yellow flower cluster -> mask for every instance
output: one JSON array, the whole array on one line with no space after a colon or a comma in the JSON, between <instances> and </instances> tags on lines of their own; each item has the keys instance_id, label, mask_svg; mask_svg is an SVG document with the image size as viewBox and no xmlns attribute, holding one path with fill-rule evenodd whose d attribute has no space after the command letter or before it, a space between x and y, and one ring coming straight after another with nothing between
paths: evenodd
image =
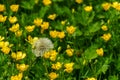
<instances>
[{"instance_id":1,"label":"yellow flower cluster","mask_svg":"<svg viewBox=\"0 0 120 80\"><path fill-rule=\"evenodd\" d=\"M75 0L75 2L79 4L83 2L83 0Z\"/></svg>"},{"instance_id":2,"label":"yellow flower cluster","mask_svg":"<svg viewBox=\"0 0 120 80\"><path fill-rule=\"evenodd\" d=\"M68 72L66 73L71 73L73 71L73 67L74 63L72 61L71 63L67 63L63 66L65 66L65 70L64 71Z\"/></svg>"},{"instance_id":3,"label":"yellow flower cluster","mask_svg":"<svg viewBox=\"0 0 120 80\"><path fill-rule=\"evenodd\" d=\"M48 16L48 19L55 20L55 19L57 15L56 14L52 14Z\"/></svg>"},{"instance_id":4,"label":"yellow flower cluster","mask_svg":"<svg viewBox=\"0 0 120 80\"><path fill-rule=\"evenodd\" d=\"M85 79L87 80L98 80L96 78L92 77L90 78Z\"/></svg>"},{"instance_id":5,"label":"yellow flower cluster","mask_svg":"<svg viewBox=\"0 0 120 80\"><path fill-rule=\"evenodd\" d=\"M0 14L0 22L5 22L7 18L7 16L4 16Z\"/></svg>"},{"instance_id":6,"label":"yellow flower cluster","mask_svg":"<svg viewBox=\"0 0 120 80\"><path fill-rule=\"evenodd\" d=\"M43 4L46 6L51 4L53 2L50 0L42 0Z\"/></svg>"},{"instance_id":7,"label":"yellow flower cluster","mask_svg":"<svg viewBox=\"0 0 120 80\"><path fill-rule=\"evenodd\" d=\"M57 38L57 37L61 39L65 37L65 35L64 31L59 32L61 31L52 30L54 31L50 31L49 33L52 38Z\"/></svg>"},{"instance_id":8,"label":"yellow flower cluster","mask_svg":"<svg viewBox=\"0 0 120 80\"><path fill-rule=\"evenodd\" d=\"M99 48L101 49L97 49L96 52L99 56L103 56L104 54L103 48Z\"/></svg>"},{"instance_id":9,"label":"yellow flower cluster","mask_svg":"<svg viewBox=\"0 0 120 80\"><path fill-rule=\"evenodd\" d=\"M13 26L9 28L10 31L15 33L16 36L19 37L22 35L22 30L19 30L19 26L21 26L17 23L13 25L11 25Z\"/></svg>"},{"instance_id":10,"label":"yellow flower cluster","mask_svg":"<svg viewBox=\"0 0 120 80\"><path fill-rule=\"evenodd\" d=\"M5 5L1 4L0 4L0 12L2 12L6 10Z\"/></svg>"},{"instance_id":11,"label":"yellow flower cluster","mask_svg":"<svg viewBox=\"0 0 120 80\"><path fill-rule=\"evenodd\" d=\"M12 44L8 44L10 43L7 41L3 41L4 39L5 38L0 36L0 45L1 51L5 54L9 54L10 50L11 50Z\"/></svg>"},{"instance_id":12,"label":"yellow flower cluster","mask_svg":"<svg viewBox=\"0 0 120 80\"><path fill-rule=\"evenodd\" d=\"M16 66L19 71L22 72L28 69L29 65L23 64L17 64Z\"/></svg>"},{"instance_id":13,"label":"yellow flower cluster","mask_svg":"<svg viewBox=\"0 0 120 80\"><path fill-rule=\"evenodd\" d=\"M66 50L67 55L69 56L73 56L74 51L75 50L70 48Z\"/></svg>"},{"instance_id":14,"label":"yellow flower cluster","mask_svg":"<svg viewBox=\"0 0 120 80\"><path fill-rule=\"evenodd\" d=\"M12 51L11 57L16 60L20 60L25 58L26 57L26 53L24 53L20 51L16 52L17 53L13 52Z\"/></svg>"},{"instance_id":15,"label":"yellow flower cluster","mask_svg":"<svg viewBox=\"0 0 120 80\"><path fill-rule=\"evenodd\" d=\"M57 64L52 64L52 69L59 70L62 66L63 65L59 62L55 63Z\"/></svg>"},{"instance_id":16,"label":"yellow flower cluster","mask_svg":"<svg viewBox=\"0 0 120 80\"><path fill-rule=\"evenodd\" d=\"M68 26L66 29L66 30L69 34L73 34L75 32L76 28L77 27L72 26Z\"/></svg>"},{"instance_id":17,"label":"yellow flower cluster","mask_svg":"<svg viewBox=\"0 0 120 80\"><path fill-rule=\"evenodd\" d=\"M18 11L19 7L20 6L16 4L12 4L10 7L11 11L16 12Z\"/></svg>"},{"instance_id":18,"label":"yellow flower cluster","mask_svg":"<svg viewBox=\"0 0 120 80\"><path fill-rule=\"evenodd\" d=\"M35 28L35 25L31 25L33 26L26 26L25 28L28 32L32 32Z\"/></svg>"},{"instance_id":19,"label":"yellow flower cluster","mask_svg":"<svg viewBox=\"0 0 120 80\"><path fill-rule=\"evenodd\" d=\"M106 11L110 9L110 7L112 7L119 11L120 11L120 3L116 1L112 3L110 3L106 2L102 4L103 9Z\"/></svg>"},{"instance_id":20,"label":"yellow flower cluster","mask_svg":"<svg viewBox=\"0 0 120 80\"><path fill-rule=\"evenodd\" d=\"M50 80L55 80L59 75L54 72L50 72L52 73L49 73Z\"/></svg>"},{"instance_id":21,"label":"yellow flower cluster","mask_svg":"<svg viewBox=\"0 0 120 80\"><path fill-rule=\"evenodd\" d=\"M105 25L104 25L100 28L104 31L107 31L108 29L109 28Z\"/></svg>"},{"instance_id":22,"label":"yellow flower cluster","mask_svg":"<svg viewBox=\"0 0 120 80\"><path fill-rule=\"evenodd\" d=\"M102 34L104 35L100 37L105 40L106 41L107 41L111 38L111 34L109 33L105 34Z\"/></svg>"},{"instance_id":23,"label":"yellow flower cluster","mask_svg":"<svg viewBox=\"0 0 120 80\"><path fill-rule=\"evenodd\" d=\"M44 53L43 57L47 59L48 57L51 61L55 61L58 53L57 54L56 50L51 50L49 51Z\"/></svg>"},{"instance_id":24,"label":"yellow flower cluster","mask_svg":"<svg viewBox=\"0 0 120 80\"><path fill-rule=\"evenodd\" d=\"M92 6L85 6L84 9L86 12L91 12L93 8Z\"/></svg>"},{"instance_id":25,"label":"yellow flower cluster","mask_svg":"<svg viewBox=\"0 0 120 80\"><path fill-rule=\"evenodd\" d=\"M19 73L18 75L12 76L11 75L11 80L22 80L23 74L24 73Z\"/></svg>"}]
</instances>

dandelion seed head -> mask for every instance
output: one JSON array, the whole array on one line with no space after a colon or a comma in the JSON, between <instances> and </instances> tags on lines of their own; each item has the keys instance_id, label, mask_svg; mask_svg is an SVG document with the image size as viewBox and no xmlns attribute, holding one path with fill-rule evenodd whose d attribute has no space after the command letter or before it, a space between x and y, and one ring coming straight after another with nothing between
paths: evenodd
<instances>
[{"instance_id":1,"label":"dandelion seed head","mask_svg":"<svg viewBox=\"0 0 120 80\"><path fill-rule=\"evenodd\" d=\"M52 49L53 49L54 46L51 40L47 38L39 38L38 40L33 43L33 47L32 51L35 55L37 57L41 56L42 57L44 53Z\"/></svg>"}]
</instances>

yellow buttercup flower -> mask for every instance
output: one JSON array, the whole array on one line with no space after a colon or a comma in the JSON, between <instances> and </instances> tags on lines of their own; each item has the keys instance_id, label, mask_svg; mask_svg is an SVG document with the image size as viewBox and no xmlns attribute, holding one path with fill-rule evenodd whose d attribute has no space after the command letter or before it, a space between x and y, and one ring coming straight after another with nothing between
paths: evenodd
<instances>
[{"instance_id":1,"label":"yellow buttercup flower","mask_svg":"<svg viewBox=\"0 0 120 80\"><path fill-rule=\"evenodd\" d=\"M16 66L18 70L22 72L27 70L29 66L30 65L22 64L17 64Z\"/></svg>"},{"instance_id":2,"label":"yellow buttercup flower","mask_svg":"<svg viewBox=\"0 0 120 80\"><path fill-rule=\"evenodd\" d=\"M107 31L108 29L109 28L105 25L104 25L100 28L104 31Z\"/></svg>"},{"instance_id":3,"label":"yellow buttercup flower","mask_svg":"<svg viewBox=\"0 0 120 80\"><path fill-rule=\"evenodd\" d=\"M120 9L120 2L119 4L116 0L114 3L113 1L112 7L119 11Z\"/></svg>"},{"instance_id":4,"label":"yellow buttercup flower","mask_svg":"<svg viewBox=\"0 0 120 80\"><path fill-rule=\"evenodd\" d=\"M28 32L32 32L34 30L35 26L36 25L31 25L33 26L26 26L25 28Z\"/></svg>"},{"instance_id":5,"label":"yellow buttercup flower","mask_svg":"<svg viewBox=\"0 0 120 80\"><path fill-rule=\"evenodd\" d=\"M18 75L12 76L11 75L11 80L22 80L23 74L24 73L19 73Z\"/></svg>"},{"instance_id":6,"label":"yellow buttercup flower","mask_svg":"<svg viewBox=\"0 0 120 80\"><path fill-rule=\"evenodd\" d=\"M0 41L0 48L4 47L8 47L9 46L10 48L9 43L8 41Z\"/></svg>"},{"instance_id":7,"label":"yellow buttercup flower","mask_svg":"<svg viewBox=\"0 0 120 80\"><path fill-rule=\"evenodd\" d=\"M105 11L109 10L110 6L111 8L111 3L106 3L108 2L104 3L103 2L102 6Z\"/></svg>"},{"instance_id":8,"label":"yellow buttercup flower","mask_svg":"<svg viewBox=\"0 0 120 80\"><path fill-rule=\"evenodd\" d=\"M58 33L55 29L54 31L50 31L49 33L52 38L56 38L57 37L57 33Z\"/></svg>"},{"instance_id":9,"label":"yellow buttercup flower","mask_svg":"<svg viewBox=\"0 0 120 80\"><path fill-rule=\"evenodd\" d=\"M15 32L19 30L19 24L17 24L19 23L15 24L10 28L9 29L11 32Z\"/></svg>"},{"instance_id":10,"label":"yellow buttercup flower","mask_svg":"<svg viewBox=\"0 0 120 80\"><path fill-rule=\"evenodd\" d=\"M96 51L99 56L103 56L104 54L103 48L99 48L101 49L97 49Z\"/></svg>"},{"instance_id":11,"label":"yellow buttercup flower","mask_svg":"<svg viewBox=\"0 0 120 80\"><path fill-rule=\"evenodd\" d=\"M22 30L19 30L15 32L15 36L20 37L22 34Z\"/></svg>"},{"instance_id":12,"label":"yellow buttercup flower","mask_svg":"<svg viewBox=\"0 0 120 80\"><path fill-rule=\"evenodd\" d=\"M29 35L26 41L30 43L31 45L36 41L38 40L38 37L35 37L33 38Z\"/></svg>"},{"instance_id":13,"label":"yellow buttercup flower","mask_svg":"<svg viewBox=\"0 0 120 80\"><path fill-rule=\"evenodd\" d=\"M66 52L68 56L73 56L74 49L67 49Z\"/></svg>"},{"instance_id":14,"label":"yellow buttercup flower","mask_svg":"<svg viewBox=\"0 0 120 80\"><path fill-rule=\"evenodd\" d=\"M76 28L74 26L70 26L66 28L66 30L69 34L73 34L75 32Z\"/></svg>"},{"instance_id":15,"label":"yellow buttercup flower","mask_svg":"<svg viewBox=\"0 0 120 80\"><path fill-rule=\"evenodd\" d=\"M55 19L57 15L56 14L52 14L48 16L48 19L55 20Z\"/></svg>"},{"instance_id":16,"label":"yellow buttercup flower","mask_svg":"<svg viewBox=\"0 0 120 80\"><path fill-rule=\"evenodd\" d=\"M1 51L5 54L8 54L10 52L11 48L10 48L6 46L7 47L2 47Z\"/></svg>"},{"instance_id":17,"label":"yellow buttercup flower","mask_svg":"<svg viewBox=\"0 0 120 80\"><path fill-rule=\"evenodd\" d=\"M41 24L41 33L45 32L43 31L47 29L48 29L49 25L49 22L43 22L43 24Z\"/></svg>"},{"instance_id":18,"label":"yellow buttercup flower","mask_svg":"<svg viewBox=\"0 0 120 80\"><path fill-rule=\"evenodd\" d=\"M79 4L83 2L83 0L75 0L75 2Z\"/></svg>"},{"instance_id":19,"label":"yellow buttercup flower","mask_svg":"<svg viewBox=\"0 0 120 80\"><path fill-rule=\"evenodd\" d=\"M44 0L42 1L45 6L49 5L53 2L50 0Z\"/></svg>"},{"instance_id":20,"label":"yellow buttercup flower","mask_svg":"<svg viewBox=\"0 0 120 80\"><path fill-rule=\"evenodd\" d=\"M58 76L59 75L54 72L52 72L49 74L50 80L55 80Z\"/></svg>"},{"instance_id":21,"label":"yellow buttercup flower","mask_svg":"<svg viewBox=\"0 0 120 80\"><path fill-rule=\"evenodd\" d=\"M37 26L41 26L41 25L43 21L44 20L40 18L36 18L35 20L34 18L34 24Z\"/></svg>"},{"instance_id":22,"label":"yellow buttercup flower","mask_svg":"<svg viewBox=\"0 0 120 80\"><path fill-rule=\"evenodd\" d=\"M49 26L49 22L43 22L43 25L42 23L41 28L45 30L46 28L47 30Z\"/></svg>"},{"instance_id":23,"label":"yellow buttercup flower","mask_svg":"<svg viewBox=\"0 0 120 80\"><path fill-rule=\"evenodd\" d=\"M21 51L16 52L18 53L12 52L11 57L16 60L18 60L22 59L26 57L26 54L21 52Z\"/></svg>"},{"instance_id":24,"label":"yellow buttercup flower","mask_svg":"<svg viewBox=\"0 0 120 80\"><path fill-rule=\"evenodd\" d=\"M98 80L96 78L92 77L90 78L85 79L87 80Z\"/></svg>"},{"instance_id":25,"label":"yellow buttercup flower","mask_svg":"<svg viewBox=\"0 0 120 80\"><path fill-rule=\"evenodd\" d=\"M73 67L74 63L72 61L71 63L67 63L63 66L65 66L65 70L64 71L68 72L66 73L71 73L73 71Z\"/></svg>"},{"instance_id":26,"label":"yellow buttercup flower","mask_svg":"<svg viewBox=\"0 0 120 80\"><path fill-rule=\"evenodd\" d=\"M7 18L7 16L4 16L0 14L0 22L5 22Z\"/></svg>"},{"instance_id":27,"label":"yellow buttercup flower","mask_svg":"<svg viewBox=\"0 0 120 80\"><path fill-rule=\"evenodd\" d=\"M62 66L63 65L59 62L55 63L57 64L52 64L52 69L59 70Z\"/></svg>"},{"instance_id":28,"label":"yellow buttercup flower","mask_svg":"<svg viewBox=\"0 0 120 80\"><path fill-rule=\"evenodd\" d=\"M87 12L93 11L92 10L92 6L87 6L83 8L85 9L84 10Z\"/></svg>"},{"instance_id":29,"label":"yellow buttercup flower","mask_svg":"<svg viewBox=\"0 0 120 80\"><path fill-rule=\"evenodd\" d=\"M14 17L10 16L9 18L9 22L12 24L16 22L17 22L17 17L13 16Z\"/></svg>"},{"instance_id":30,"label":"yellow buttercup flower","mask_svg":"<svg viewBox=\"0 0 120 80\"><path fill-rule=\"evenodd\" d=\"M105 34L102 35L104 36L100 37L105 40L106 41L107 41L111 38L111 34L109 33Z\"/></svg>"},{"instance_id":31,"label":"yellow buttercup flower","mask_svg":"<svg viewBox=\"0 0 120 80\"><path fill-rule=\"evenodd\" d=\"M43 55L44 58L48 59L50 56L50 52L48 51L49 52L45 52Z\"/></svg>"},{"instance_id":32,"label":"yellow buttercup flower","mask_svg":"<svg viewBox=\"0 0 120 80\"><path fill-rule=\"evenodd\" d=\"M6 7L5 9L5 5L1 4L0 5L0 12L1 12L5 11Z\"/></svg>"},{"instance_id":33,"label":"yellow buttercup flower","mask_svg":"<svg viewBox=\"0 0 120 80\"><path fill-rule=\"evenodd\" d=\"M13 12L17 12L19 8L19 5L15 4L14 4L10 6L10 8Z\"/></svg>"},{"instance_id":34,"label":"yellow buttercup flower","mask_svg":"<svg viewBox=\"0 0 120 80\"><path fill-rule=\"evenodd\" d=\"M50 53L50 59L51 61L55 61L58 53L57 54L56 50L51 50Z\"/></svg>"},{"instance_id":35,"label":"yellow buttercup flower","mask_svg":"<svg viewBox=\"0 0 120 80\"><path fill-rule=\"evenodd\" d=\"M56 34L58 34L58 38L62 39L63 37L64 39L65 35L64 31L59 32Z\"/></svg>"}]
</instances>

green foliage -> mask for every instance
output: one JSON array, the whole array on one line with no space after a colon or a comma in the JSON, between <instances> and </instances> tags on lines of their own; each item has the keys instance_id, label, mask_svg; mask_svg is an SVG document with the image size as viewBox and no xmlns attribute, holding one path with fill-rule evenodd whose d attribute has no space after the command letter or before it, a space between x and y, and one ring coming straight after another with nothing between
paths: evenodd
<instances>
[{"instance_id":1,"label":"green foliage","mask_svg":"<svg viewBox=\"0 0 120 80\"><path fill-rule=\"evenodd\" d=\"M120 52L119 48L120 44L120 23L119 25L120 19L120 2L118 2L117 6L113 5L114 1L115 2L119 0L106 0L108 1L100 0L84 0L80 3L75 2L78 0L50 0L52 3L44 4L50 1L43 2L43 0L0 0L0 80L17 80L15 79L10 79L22 72L23 73L22 80L55 80L50 78L50 72L54 72L59 75L57 76L56 80L87 80L93 78L100 80L120 80ZM34 49L33 42L36 37L41 38L45 37L50 39L53 42L54 46L53 50L56 50L57 55L53 54L55 56L50 58L51 53L48 58L43 57L36 57L32 50ZM18 51L27 54L23 59L18 60L14 59L12 54L14 51L16 55ZM30 66L24 71L20 71L17 67L17 64L25 64ZM57 70L53 69L53 65L58 62L62 63L61 64L61 68ZM18 11L14 12L10 7L14 4L18 4L19 6ZM67 73L67 69L65 65L69 63L74 63L73 67L69 67L72 65L67 66L71 70L73 71ZM19 23L19 29L15 28L11 32L10 29L13 25ZM13 17L14 15L18 20L14 23L10 22L10 17ZM103 6L102 4L106 2L111 4L109 9L105 11L110 5ZM35 19L42 19L42 23L35 23ZM31 25L35 26L32 32L30 27L28 30L26 27L33 26ZM103 24L107 26L107 30L102 28ZM96 50L101 48L103 49L103 54L102 51L97 52ZM23 54L19 55L13 56L18 58L24 55ZM2 3L5 7L5 10L2 11ZM49 16L55 14L54 18L49 18ZM50 34L50 32L56 30L56 33ZM72 26L74 27L68 30L66 28ZM21 31L21 35L17 34L17 31ZM44 22L48 22L48 28L46 28L47 23L44 24ZM10 49L9 53L4 53L8 51L7 47ZM108 34L109 32L111 36L107 35L104 36L104 34ZM5 22L4 20L4 16L7 16ZM86 11L85 8L87 5L88 9ZM68 49L73 49L73 53L71 50ZM60 65L57 66L56 68L60 67ZM90 6L93 8L90 10ZM13 22L15 19L11 19ZM109 41L105 41L106 38ZM18 30L16 31L14 33L14 30ZM54 61L54 57L56 57L55 59ZM22 65L22 69L24 69Z\"/></svg>"}]
</instances>

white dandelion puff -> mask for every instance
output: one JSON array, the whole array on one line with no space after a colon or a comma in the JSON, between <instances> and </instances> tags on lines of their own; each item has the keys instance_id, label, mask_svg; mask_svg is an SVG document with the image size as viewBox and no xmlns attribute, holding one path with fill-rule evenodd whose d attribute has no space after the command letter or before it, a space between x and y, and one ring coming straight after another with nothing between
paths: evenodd
<instances>
[{"instance_id":1,"label":"white dandelion puff","mask_svg":"<svg viewBox=\"0 0 120 80\"><path fill-rule=\"evenodd\" d=\"M35 55L37 57L41 56L42 57L44 53L54 48L54 46L51 40L47 38L39 38L38 40L33 43L33 46L32 51Z\"/></svg>"}]
</instances>

